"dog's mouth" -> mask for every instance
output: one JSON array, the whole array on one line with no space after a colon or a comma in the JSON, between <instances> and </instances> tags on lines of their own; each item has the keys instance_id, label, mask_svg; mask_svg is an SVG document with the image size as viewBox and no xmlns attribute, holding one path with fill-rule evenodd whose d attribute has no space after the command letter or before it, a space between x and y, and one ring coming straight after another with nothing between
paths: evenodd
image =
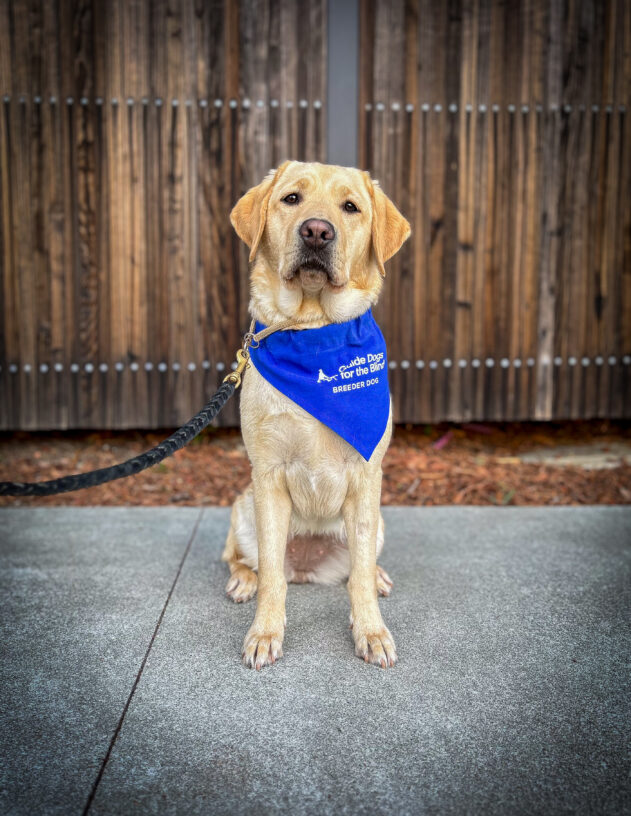
<instances>
[{"instance_id":1,"label":"dog's mouth","mask_svg":"<svg viewBox=\"0 0 631 816\"><path fill-rule=\"evenodd\" d=\"M326 283L335 288L343 287L344 283L340 282L329 260L318 255L309 253L300 257L297 262L284 277L286 282L291 282L299 279L304 288L322 288Z\"/></svg>"}]
</instances>

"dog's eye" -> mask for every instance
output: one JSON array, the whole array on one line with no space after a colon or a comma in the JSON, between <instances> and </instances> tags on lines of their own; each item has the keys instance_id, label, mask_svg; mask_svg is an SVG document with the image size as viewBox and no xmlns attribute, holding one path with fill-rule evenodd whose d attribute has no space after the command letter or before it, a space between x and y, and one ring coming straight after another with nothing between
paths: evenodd
<instances>
[{"instance_id":1,"label":"dog's eye","mask_svg":"<svg viewBox=\"0 0 631 816\"><path fill-rule=\"evenodd\" d=\"M349 200L344 203L343 208L345 211L350 213L353 212L359 212L358 208L353 202Z\"/></svg>"},{"instance_id":2,"label":"dog's eye","mask_svg":"<svg viewBox=\"0 0 631 816\"><path fill-rule=\"evenodd\" d=\"M290 193L283 198L282 201L290 205L297 205L300 201L300 195L297 193Z\"/></svg>"}]
</instances>

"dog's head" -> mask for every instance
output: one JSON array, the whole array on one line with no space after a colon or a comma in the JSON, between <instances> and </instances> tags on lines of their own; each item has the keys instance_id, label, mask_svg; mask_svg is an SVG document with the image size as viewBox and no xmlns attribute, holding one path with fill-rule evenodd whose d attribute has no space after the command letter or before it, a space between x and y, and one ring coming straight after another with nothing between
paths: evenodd
<instances>
[{"instance_id":1,"label":"dog's head","mask_svg":"<svg viewBox=\"0 0 631 816\"><path fill-rule=\"evenodd\" d=\"M269 173L261 183L247 192L237 203L231 213L231 221L238 235L250 248L252 267L252 312L257 318L269 323L287 316L338 322L358 316L377 300L385 272L384 263L397 252L410 233L410 225L369 175L357 169L314 163L288 161Z\"/></svg>"}]
</instances>

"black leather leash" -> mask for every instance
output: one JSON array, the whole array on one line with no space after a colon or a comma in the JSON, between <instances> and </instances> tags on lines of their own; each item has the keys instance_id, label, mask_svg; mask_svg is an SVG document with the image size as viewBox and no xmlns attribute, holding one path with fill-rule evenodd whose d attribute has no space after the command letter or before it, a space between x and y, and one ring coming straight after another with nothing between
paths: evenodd
<instances>
[{"instance_id":1,"label":"black leather leash","mask_svg":"<svg viewBox=\"0 0 631 816\"><path fill-rule=\"evenodd\" d=\"M221 386L206 405L185 424L169 437L150 450L119 464L81 474L75 474L48 481L28 483L10 482L0 482L0 496L47 496L91 487L136 474L160 462L186 445L206 428L219 413L241 384L241 377L249 363L249 346L256 347L260 341L274 332L305 325L309 322L287 319L254 333L255 321L251 323L249 331L244 336L242 348L236 352L237 364L235 369L225 377Z\"/></svg>"},{"instance_id":2,"label":"black leather leash","mask_svg":"<svg viewBox=\"0 0 631 816\"><path fill-rule=\"evenodd\" d=\"M28 483L10 482L0 482L0 496L47 496L91 487L136 474L160 462L182 448L203 431L219 413L241 384L241 377L249 362L248 347L258 340L250 331L245 336L242 349L237 350L237 364L235 369L225 377L222 384L207 404L184 425L173 434L150 450L119 464L81 474L75 474L48 481Z\"/></svg>"},{"instance_id":3,"label":"black leather leash","mask_svg":"<svg viewBox=\"0 0 631 816\"><path fill-rule=\"evenodd\" d=\"M30 483L8 482L0 482L0 496L45 496L73 491L98 485L135 474L155 465L185 446L205 429L218 414L226 403L233 396L238 386L234 381L226 380L203 408L183 426L166 439L150 450L119 464L85 473L71 475L48 481Z\"/></svg>"}]
</instances>

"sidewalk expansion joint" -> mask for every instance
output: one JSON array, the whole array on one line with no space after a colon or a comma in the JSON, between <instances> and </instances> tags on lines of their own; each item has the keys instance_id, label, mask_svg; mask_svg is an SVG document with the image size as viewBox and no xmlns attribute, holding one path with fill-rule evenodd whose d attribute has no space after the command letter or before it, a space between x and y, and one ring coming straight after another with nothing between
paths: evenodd
<instances>
[{"instance_id":1,"label":"sidewalk expansion joint","mask_svg":"<svg viewBox=\"0 0 631 816\"><path fill-rule=\"evenodd\" d=\"M171 586L159 616L134 682L106 752L82 813L82 816L87 816L91 808L101 781L135 693L140 681L148 658L183 568L194 541L204 512L204 508L201 508L189 538Z\"/></svg>"}]
</instances>

